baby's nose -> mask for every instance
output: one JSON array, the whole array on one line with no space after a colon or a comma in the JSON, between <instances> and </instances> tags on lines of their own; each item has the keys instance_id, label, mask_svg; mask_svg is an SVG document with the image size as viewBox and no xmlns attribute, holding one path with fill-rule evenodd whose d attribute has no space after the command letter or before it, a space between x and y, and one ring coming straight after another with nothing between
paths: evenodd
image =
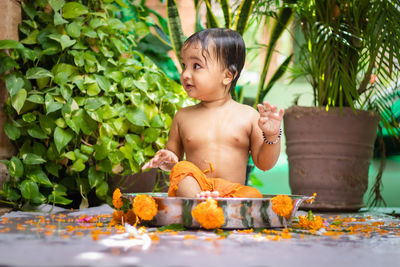
<instances>
[{"instance_id":1,"label":"baby's nose","mask_svg":"<svg viewBox=\"0 0 400 267\"><path fill-rule=\"evenodd\" d=\"M181 78L184 80L185 80L189 79L191 74L190 75L190 70L189 72L186 68L186 70L183 70L181 74Z\"/></svg>"}]
</instances>

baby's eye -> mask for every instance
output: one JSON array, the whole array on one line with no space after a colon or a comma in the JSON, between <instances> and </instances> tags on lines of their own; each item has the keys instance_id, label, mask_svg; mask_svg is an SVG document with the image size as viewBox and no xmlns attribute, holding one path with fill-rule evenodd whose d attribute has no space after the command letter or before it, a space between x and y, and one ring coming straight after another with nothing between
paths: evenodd
<instances>
[{"instance_id":1,"label":"baby's eye","mask_svg":"<svg viewBox=\"0 0 400 267\"><path fill-rule=\"evenodd\" d=\"M182 64L182 68L185 69L186 69L186 66L183 62Z\"/></svg>"},{"instance_id":2,"label":"baby's eye","mask_svg":"<svg viewBox=\"0 0 400 267\"><path fill-rule=\"evenodd\" d=\"M195 63L193 67L195 68L193 69L199 69L201 66L199 64Z\"/></svg>"}]
</instances>

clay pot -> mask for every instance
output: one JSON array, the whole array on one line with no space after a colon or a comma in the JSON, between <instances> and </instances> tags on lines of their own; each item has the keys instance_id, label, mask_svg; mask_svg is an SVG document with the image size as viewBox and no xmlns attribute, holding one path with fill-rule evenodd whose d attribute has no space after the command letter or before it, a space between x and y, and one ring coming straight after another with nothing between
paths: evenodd
<instances>
[{"instance_id":1,"label":"clay pot","mask_svg":"<svg viewBox=\"0 0 400 267\"><path fill-rule=\"evenodd\" d=\"M110 187L113 191L118 187L122 193L135 193L152 192L154 188L156 182L157 174L157 169L152 169L146 172L131 175L123 176L116 176L110 179L109 182Z\"/></svg>"},{"instance_id":2,"label":"clay pot","mask_svg":"<svg viewBox=\"0 0 400 267\"><path fill-rule=\"evenodd\" d=\"M318 195L314 204L303 205L303 208L328 211L355 211L365 206L362 199L368 187L368 172L373 153L374 143L376 136L379 117L376 113L357 110L357 115L349 108L343 108L341 113L339 108L331 109L327 112L323 109L315 107L303 107L295 106L285 110L284 123L287 152L289 164L289 183L293 194L300 195L312 195L315 191Z\"/></svg>"}]
</instances>

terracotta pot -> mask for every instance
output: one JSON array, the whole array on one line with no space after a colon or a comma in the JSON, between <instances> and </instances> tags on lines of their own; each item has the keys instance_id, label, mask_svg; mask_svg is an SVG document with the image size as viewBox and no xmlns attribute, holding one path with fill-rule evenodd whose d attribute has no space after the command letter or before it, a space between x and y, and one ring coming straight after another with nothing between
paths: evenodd
<instances>
[{"instance_id":1,"label":"terracotta pot","mask_svg":"<svg viewBox=\"0 0 400 267\"><path fill-rule=\"evenodd\" d=\"M376 138L377 127L379 122L379 116L372 112L358 110L356 115L350 108L343 108L341 115L339 109L326 111L315 107L303 107L295 106L285 110L284 123L287 152L289 164L289 182L293 195L312 195L315 191L318 195L314 204L303 205L303 208L309 208L315 210L355 211L364 206L363 197L368 185L368 172L373 153L374 142Z\"/></svg>"},{"instance_id":2,"label":"terracotta pot","mask_svg":"<svg viewBox=\"0 0 400 267\"><path fill-rule=\"evenodd\" d=\"M122 193L135 193L152 192L156 183L157 171L156 169L152 169L146 172L131 175L123 176L116 176L110 179L109 182L110 187L113 191L118 187Z\"/></svg>"}]
</instances>

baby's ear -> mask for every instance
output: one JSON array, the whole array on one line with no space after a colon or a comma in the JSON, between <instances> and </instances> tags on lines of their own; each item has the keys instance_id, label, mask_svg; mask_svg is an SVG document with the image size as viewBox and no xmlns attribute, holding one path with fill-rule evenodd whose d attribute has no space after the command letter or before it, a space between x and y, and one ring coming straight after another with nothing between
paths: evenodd
<instances>
[{"instance_id":1,"label":"baby's ear","mask_svg":"<svg viewBox=\"0 0 400 267\"><path fill-rule=\"evenodd\" d=\"M223 84L226 85L230 84L233 80L234 79L234 75L230 70L226 68L224 71L224 73Z\"/></svg>"}]
</instances>

